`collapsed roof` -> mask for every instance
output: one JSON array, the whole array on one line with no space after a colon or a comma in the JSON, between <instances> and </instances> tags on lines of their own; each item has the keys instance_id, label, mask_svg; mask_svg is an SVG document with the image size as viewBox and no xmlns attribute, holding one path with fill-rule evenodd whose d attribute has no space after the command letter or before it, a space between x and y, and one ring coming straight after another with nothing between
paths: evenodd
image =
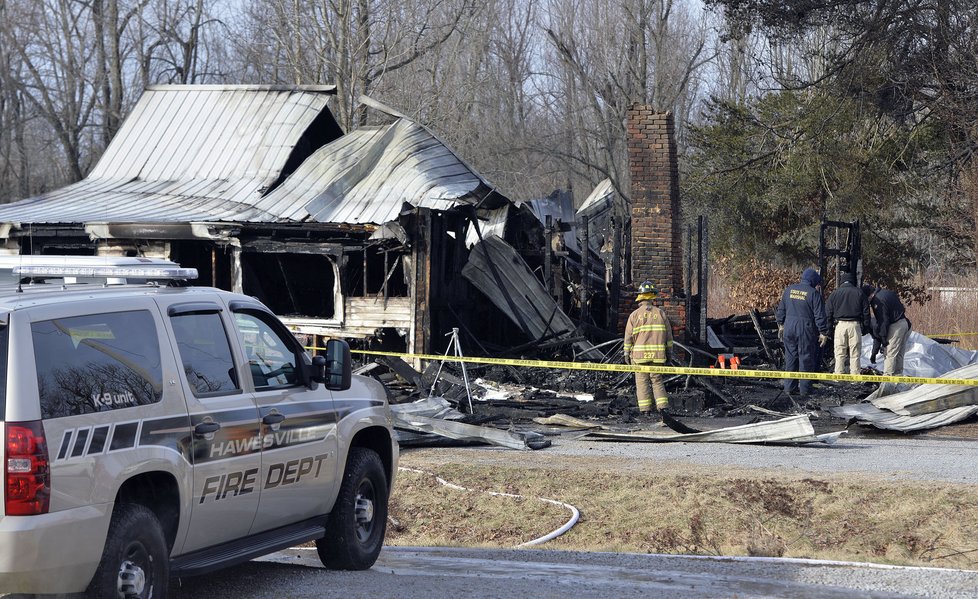
<instances>
[{"instance_id":1,"label":"collapsed roof","mask_svg":"<svg viewBox=\"0 0 978 599\"><path fill-rule=\"evenodd\" d=\"M80 182L39 196L0 206L0 222L61 224L82 223L302 223L382 224L396 219L406 206L446 210L464 204L495 208L509 201L495 193L493 187L423 126L401 115L390 125L361 128L344 136L326 105L334 86L267 87L263 86L167 85L148 87L92 172Z\"/></svg>"},{"instance_id":2,"label":"collapsed roof","mask_svg":"<svg viewBox=\"0 0 978 599\"><path fill-rule=\"evenodd\" d=\"M395 220L407 204L414 207L446 210L462 204L477 204L493 192L492 187L422 125L401 117L392 124L379 127L362 127L319 149L276 189L257 203L282 218L293 220L356 224L371 223L380 224Z\"/></svg>"}]
</instances>

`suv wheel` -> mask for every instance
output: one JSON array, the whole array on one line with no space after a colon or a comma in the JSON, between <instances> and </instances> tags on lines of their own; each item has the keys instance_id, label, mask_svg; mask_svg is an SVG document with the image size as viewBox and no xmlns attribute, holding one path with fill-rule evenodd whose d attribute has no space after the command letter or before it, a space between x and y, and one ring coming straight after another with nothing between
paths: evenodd
<instances>
[{"instance_id":1,"label":"suv wheel","mask_svg":"<svg viewBox=\"0 0 978 599\"><path fill-rule=\"evenodd\" d=\"M101 561L87 591L88 598L109 599L161 599L166 597L169 573L168 552L163 532L157 517L147 508L139 504L120 503L115 506Z\"/></svg>"},{"instance_id":2,"label":"suv wheel","mask_svg":"<svg viewBox=\"0 0 978 599\"><path fill-rule=\"evenodd\" d=\"M347 461L340 492L327 524L326 537L317 540L316 545L320 559L327 568L345 570L366 570L374 564L382 548L385 533L388 507L388 488L382 462L376 452L365 448L353 447Z\"/></svg>"}]
</instances>

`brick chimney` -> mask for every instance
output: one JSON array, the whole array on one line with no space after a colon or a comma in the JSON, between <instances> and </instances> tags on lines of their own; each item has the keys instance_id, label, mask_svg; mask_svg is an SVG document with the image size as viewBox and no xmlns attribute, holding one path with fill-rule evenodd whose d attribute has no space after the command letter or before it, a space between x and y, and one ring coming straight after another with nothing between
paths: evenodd
<instances>
[{"instance_id":1,"label":"brick chimney","mask_svg":"<svg viewBox=\"0 0 978 599\"><path fill-rule=\"evenodd\" d=\"M645 280L651 280L660 292L657 304L665 308L678 337L685 332L685 301L683 293L682 258L682 220L680 210L677 154L672 113L656 113L651 106L634 104L627 112L627 146L631 185L631 285L623 290L619 313L622 331L626 319L635 306L634 299L638 285Z\"/></svg>"}]
</instances>

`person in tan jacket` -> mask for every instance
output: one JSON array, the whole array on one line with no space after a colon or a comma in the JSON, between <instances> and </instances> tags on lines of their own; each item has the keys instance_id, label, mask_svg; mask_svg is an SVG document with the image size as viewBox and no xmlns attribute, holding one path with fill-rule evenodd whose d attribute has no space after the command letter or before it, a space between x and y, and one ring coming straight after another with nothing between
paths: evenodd
<instances>
[{"instance_id":1,"label":"person in tan jacket","mask_svg":"<svg viewBox=\"0 0 978 599\"><path fill-rule=\"evenodd\" d=\"M640 285L637 300L641 304L628 318L624 335L624 358L626 364L666 364L673 344L671 323L663 310L653 304L657 290L649 280ZM640 413L651 413L653 400L657 410L661 411L668 406L668 398L661 374L635 373L637 402Z\"/></svg>"}]
</instances>

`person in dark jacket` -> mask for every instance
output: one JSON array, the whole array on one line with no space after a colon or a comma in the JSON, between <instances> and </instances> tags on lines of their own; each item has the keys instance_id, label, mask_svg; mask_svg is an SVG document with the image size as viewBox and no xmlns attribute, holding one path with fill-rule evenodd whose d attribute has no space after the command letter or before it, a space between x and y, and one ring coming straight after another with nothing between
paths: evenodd
<instances>
[{"instance_id":1,"label":"person in dark jacket","mask_svg":"<svg viewBox=\"0 0 978 599\"><path fill-rule=\"evenodd\" d=\"M819 345L823 346L827 343L829 330L820 289L821 277L814 268L806 268L801 277L801 282L786 287L776 310L776 318L779 329L779 336L784 343L785 371L815 372L818 367L819 357ZM783 388L790 394L797 388L802 396L807 396L811 390L811 380L785 379Z\"/></svg>"},{"instance_id":2,"label":"person in dark jacket","mask_svg":"<svg viewBox=\"0 0 978 599\"><path fill-rule=\"evenodd\" d=\"M833 332L835 365L834 372L838 374L860 374L860 356L863 331L870 328L870 313L868 300L864 293L852 283L848 277L829 297L826 304L826 317Z\"/></svg>"},{"instance_id":3,"label":"person in dark jacket","mask_svg":"<svg viewBox=\"0 0 978 599\"><path fill-rule=\"evenodd\" d=\"M881 348L884 354L884 375L899 375L903 373L905 351L907 339L912 326L910 321L906 318L905 309L897 294L887 289L876 288L871 285L864 285L862 289L869 302L873 318L873 322L870 332L874 340L874 344L871 360L875 364L875 359Z\"/></svg>"}]
</instances>

